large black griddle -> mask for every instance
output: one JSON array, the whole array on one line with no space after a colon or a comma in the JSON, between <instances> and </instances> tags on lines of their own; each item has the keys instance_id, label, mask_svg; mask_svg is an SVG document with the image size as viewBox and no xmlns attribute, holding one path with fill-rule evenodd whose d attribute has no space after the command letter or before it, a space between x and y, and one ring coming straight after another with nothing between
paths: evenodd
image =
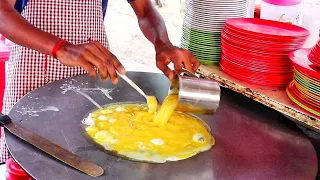
<instances>
[{"instance_id":1,"label":"large black griddle","mask_svg":"<svg viewBox=\"0 0 320 180\"><path fill-rule=\"evenodd\" d=\"M235 179L267 179L310 180L315 178L318 167L316 154L312 145L308 139L293 123L277 112L266 107L250 99L226 89L222 89L220 106L214 116L199 116L209 125L216 140L216 145L209 151L186 160L161 164L153 164L134 162L109 155L96 148L82 134L80 123L85 114L96 107L87 99L81 95L72 91L62 94L61 85L66 84L71 84L78 87L87 88L114 88L111 94L113 100L109 99L98 90L87 94L101 105L117 102L130 101L144 101L143 97L125 82L120 80L118 86L113 86L109 81L104 83L97 79L91 79L86 75L82 75L49 84L30 93L24 97L14 106L9 115L14 121L71 151L78 155L91 160L105 169L105 174L97 178L90 177L63 164L9 133L5 132L8 148L15 159L33 178L41 180L71 179L78 180L98 179L109 180L194 180ZM157 96L161 102L168 93L169 82L165 76L161 74L134 72L128 72L127 75L148 94ZM46 111L35 113L25 113L29 109L38 110L48 106L54 106L60 111Z\"/></svg>"}]
</instances>

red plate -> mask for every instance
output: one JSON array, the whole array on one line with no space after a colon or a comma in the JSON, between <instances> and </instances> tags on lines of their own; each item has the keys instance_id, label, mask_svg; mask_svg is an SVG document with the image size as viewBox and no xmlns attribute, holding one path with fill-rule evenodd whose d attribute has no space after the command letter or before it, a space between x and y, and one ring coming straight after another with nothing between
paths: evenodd
<instances>
[{"instance_id":1,"label":"red plate","mask_svg":"<svg viewBox=\"0 0 320 180\"><path fill-rule=\"evenodd\" d=\"M236 45L226 41L223 39L221 39L221 45L224 45L232 48L237 49L240 51L245 52L251 54L263 56L267 55L268 56L281 56L283 57L288 55L291 51L281 51L283 52L274 51L262 50L252 48L248 48Z\"/></svg>"},{"instance_id":2,"label":"red plate","mask_svg":"<svg viewBox=\"0 0 320 180\"><path fill-rule=\"evenodd\" d=\"M222 66L221 68L222 68L225 73L241 81L253 84L261 85L265 86L274 87L281 87L286 85L288 83L284 83L280 82L282 83L268 82L259 80L255 80L247 79L243 78L243 76L238 76L234 73L229 71Z\"/></svg>"},{"instance_id":3,"label":"red plate","mask_svg":"<svg viewBox=\"0 0 320 180\"><path fill-rule=\"evenodd\" d=\"M319 49L313 48L311 50L311 54L313 54L316 58L320 60L320 47Z\"/></svg>"},{"instance_id":4,"label":"red plate","mask_svg":"<svg viewBox=\"0 0 320 180\"><path fill-rule=\"evenodd\" d=\"M261 54L265 54L282 55L287 55L292 51L298 49L299 49L299 47L295 48L275 48L271 46L265 47L255 44L247 45L250 43L240 43L231 39L229 39L222 37L221 39L221 43L227 44L232 47L240 49L244 51L257 53Z\"/></svg>"},{"instance_id":5,"label":"red plate","mask_svg":"<svg viewBox=\"0 0 320 180\"><path fill-rule=\"evenodd\" d=\"M221 44L222 52L229 55L229 54L238 57L240 57L244 59L256 59L257 61L268 62L272 62L286 64L291 64L291 62L288 56L289 55L268 55L256 54L244 51L241 50L233 47L231 47L226 44Z\"/></svg>"},{"instance_id":6,"label":"red plate","mask_svg":"<svg viewBox=\"0 0 320 180\"><path fill-rule=\"evenodd\" d=\"M222 34L229 37L234 37L243 40L255 43L267 44L280 45L291 45L295 46L300 45L304 43L306 39L303 39L299 41L285 41L282 39L273 40L267 37L266 39L261 39L263 38L253 36L249 34L248 35L244 35L240 33L237 31L233 32L225 26L223 29Z\"/></svg>"},{"instance_id":7,"label":"red plate","mask_svg":"<svg viewBox=\"0 0 320 180\"><path fill-rule=\"evenodd\" d=\"M279 87L284 86L288 83L280 82L268 81L257 79L249 79L245 76L243 76L233 72L226 68L222 65L220 63L220 65L222 69L225 73L242 81L249 83L253 83L259 85L274 87Z\"/></svg>"},{"instance_id":8,"label":"red plate","mask_svg":"<svg viewBox=\"0 0 320 180\"><path fill-rule=\"evenodd\" d=\"M299 100L301 100L298 102L303 102L305 106L306 105L309 108L311 108L319 112L320 112L319 105L316 105L318 104L311 101L310 100L310 99L303 94L296 88L295 83L291 83L293 82L290 83L288 88L289 88L291 94L295 96L294 97L298 99Z\"/></svg>"},{"instance_id":9,"label":"red plate","mask_svg":"<svg viewBox=\"0 0 320 180\"><path fill-rule=\"evenodd\" d=\"M302 47L302 45L289 47L290 46L284 46L280 47L273 44L266 45L266 44L257 43L247 42L249 41L238 40L232 37L227 37L223 34L220 36L222 36L221 41L226 43L231 44L235 46L238 46L245 49L253 50L258 52L262 51L260 52L279 53L285 53L287 54L292 51L298 49Z\"/></svg>"},{"instance_id":10,"label":"red plate","mask_svg":"<svg viewBox=\"0 0 320 180\"><path fill-rule=\"evenodd\" d=\"M301 27L293 25L288 23L284 23L276 21L266 20L254 18L232 18L226 20L226 24L234 28L244 32L260 35L267 35L271 37L291 38L298 37L306 37L310 35L309 31Z\"/></svg>"},{"instance_id":11,"label":"red plate","mask_svg":"<svg viewBox=\"0 0 320 180\"><path fill-rule=\"evenodd\" d=\"M226 40L231 41L237 44L243 45L251 47L253 46L256 47L256 46L270 49L274 49L279 50L279 49L283 51L285 49L297 49L301 47L302 47L303 43L297 44L279 44L278 42L268 43L252 41L252 40L243 39L233 36L227 35L227 34L223 32L221 35L221 38Z\"/></svg>"},{"instance_id":12,"label":"red plate","mask_svg":"<svg viewBox=\"0 0 320 180\"><path fill-rule=\"evenodd\" d=\"M301 73L306 74L314 78L319 79L320 79L320 67L319 67L311 62L308 58L309 52L310 54L310 49L300 49L295 51L294 51L289 54L289 57L293 63L295 68L299 70Z\"/></svg>"},{"instance_id":13,"label":"red plate","mask_svg":"<svg viewBox=\"0 0 320 180\"><path fill-rule=\"evenodd\" d=\"M224 57L222 57L220 63L223 66L228 69L228 70L243 76L248 79L262 80L266 81L281 82L285 81L290 80L293 78L293 73L276 73L260 72L256 72L234 65L226 60Z\"/></svg>"},{"instance_id":14,"label":"red plate","mask_svg":"<svg viewBox=\"0 0 320 180\"><path fill-rule=\"evenodd\" d=\"M297 84L295 84L292 88L292 90L299 98L307 103L308 103L313 106L318 107L320 106L320 102L319 102L313 97L309 96L304 92L302 92L302 91L298 89ZM297 83L296 81L293 82ZM320 99L320 96L319 97Z\"/></svg>"},{"instance_id":15,"label":"red plate","mask_svg":"<svg viewBox=\"0 0 320 180\"><path fill-rule=\"evenodd\" d=\"M230 57L234 59L238 59L244 62L246 62L250 64L264 64L274 66L283 66L281 67L289 66L293 67L289 57L281 58L266 57L256 56L246 53L244 53L236 51L232 51L227 48L226 49L223 45L222 52L225 56Z\"/></svg>"},{"instance_id":16,"label":"red plate","mask_svg":"<svg viewBox=\"0 0 320 180\"><path fill-rule=\"evenodd\" d=\"M291 66L281 67L275 65L269 66L263 63L253 65L248 63L247 61L242 61L237 58L233 58L229 56L229 57L222 54L222 58L223 58L230 63L231 63L236 66L237 66L250 70L258 72L262 72L277 73L292 73L293 71L294 70L292 64Z\"/></svg>"},{"instance_id":17,"label":"red plate","mask_svg":"<svg viewBox=\"0 0 320 180\"><path fill-rule=\"evenodd\" d=\"M276 56L281 56L283 57L288 55L291 51L283 52L276 52L270 51L269 53L266 49L265 51L259 50L261 51L257 50L249 49L245 48L235 45L232 44L225 41L226 40L221 39L221 45L231 47L231 48L238 49L240 51L245 52L251 54L263 56L267 55L268 56L273 56L278 57Z\"/></svg>"},{"instance_id":18,"label":"red plate","mask_svg":"<svg viewBox=\"0 0 320 180\"><path fill-rule=\"evenodd\" d=\"M231 35L236 35L241 36L245 38L253 39L253 38L257 41L268 42L281 43L279 44L284 43L300 44L302 43L303 45L308 36L306 37L300 37L286 38L280 37L277 38L265 35L255 35L251 33L246 33L242 32L237 29L234 29L226 24L224 27L225 30L226 28L226 32L227 32Z\"/></svg>"},{"instance_id":19,"label":"red plate","mask_svg":"<svg viewBox=\"0 0 320 180\"><path fill-rule=\"evenodd\" d=\"M225 54L221 54L224 56L230 61L233 63L238 64L245 67L253 69L257 69L262 71L275 72L285 72L287 73L292 72L294 71L293 66L284 67L282 66L272 65L258 64L254 64L242 61L237 60L224 55Z\"/></svg>"},{"instance_id":20,"label":"red plate","mask_svg":"<svg viewBox=\"0 0 320 180\"><path fill-rule=\"evenodd\" d=\"M247 78L254 78L267 79L271 79L274 81L280 80L281 81L284 79L288 79L293 78L293 72L283 73L282 72L280 73L267 72L255 71L245 68L235 65L229 62L223 57L222 58L220 62L220 64L222 60L222 63L225 67L234 72L238 73L242 75L247 76Z\"/></svg>"},{"instance_id":21,"label":"red plate","mask_svg":"<svg viewBox=\"0 0 320 180\"><path fill-rule=\"evenodd\" d=\"M316 49L320 50L320 39L318 43L317 41L317 44L313 47Z\"/></svg>"},{"instance_id":22,"label":"red plate","mask_svg":"<svg viewBox=\"0 0 320 180\"><path fill-rule=\"evenodd\" d=\"M304 106L308 108L318 112L320 113L320 110L319 109L312 106L311 106L303 101L293 93L291 88L290 87L294 86L293 80L288 86L287 89L287 95L289 92L290 96L292 96L294 100L299 102L300 103ZM320 117L320 116L317 115L312 112L311 112L298 104L297 105L305 112L310 113L317 116L318 117ZM292 102L296 104L290 97L289 98Z\"/></svg>"},{"instance_id":23,"label":"red plate","mask_svg":"<svg viewBox=\"0 0 320 180\"><path fill-rule=\"evenodd\" d=\"M252 32L245 31L244 29L240 29L230 25L230 24L225 23L225 26L223 26L229 30L227 31L231 31L230 32L238 34L238 33L243 36L252 37L262 37L263 40L271 41L275 41L284 40L281 42L287 42L291 43L303 41L303 40L308 38L310 36L294 36L290 37L280 36L275 36L263 34L260 34Z\"/></svg>"},{"instance_id":24,"label":"red plate","mask_svg":"<svg viewBox=\"0 0 320 180\"><path fill-rule=\"evenodd\" d=\"M310 61L311 62L316 65L319 66L320 66L320 59L316 58L313 54L310 53L308 56L308 57Z\"/></svg>"},{"instance_id":25,"label":"red plate","mask_svg":"<svg viewBox=\"0 0 320 180\"><path fill-rule=\"evenodd\" d=\"M319 48L317 47L313 47L312 49L313 53L317 55L318 56L320 56L320 46Z\"/></svg>"},{"instance_id":26,"label":"red plate","mask_svg":"<svg viewBox=\"0 0 320 180\"><path fill-rule=\"evenodd\" d=\"M315 52L317 51L311 50L310 55L311 53L314 57L314 58L318 59L319 62L320 60L320 53Z\"/></svg>"},{"instance_id":27,"label":"red plate","mask_svg":"<svg viewBox=\"0 0 320 180\"><path fill-rule=\"evenodd\" d=\"M269 59L265 58L263 58L246 53L244 53L236 51L230 51L223 47L222 49L222 53L227 57L233 58L234 59L238 59L242 61L243 62L247 62L247 64L264 64L270 66L291 67L293 67L292 63L289 58L289 57L281 59L270 57Z\"/></svg>"},{"instance_id":28,"label":"red plate","mask_svg":"<svg viewBox=\"0 0 320 180\"><path fill-rule=\"evenodd\" d=\"M291 94L295 95L296 99L297 98L306 104L310 105L308 106L310 107L308 108L313 107L313 109L318 107L320 105L316 105L318 104L317 102L313 102L310 98L298 90L295 83L297 82L295 80L294 83L289 85L289 87Z\"/></svg>"},{"instance_id":29,"label":"red plate","mask_svg":"<svg viewBox=\"0 0 320 180\"><path fill-rule=\"evenodd\" d=\"M308 81L310 81L317 84L319 83L320 85L320 80L310 76L306 74L305 74L298 69L295 68L295 72L296 70L300 77L301 77L307 80Z\"/></svg>"}]
</instances>

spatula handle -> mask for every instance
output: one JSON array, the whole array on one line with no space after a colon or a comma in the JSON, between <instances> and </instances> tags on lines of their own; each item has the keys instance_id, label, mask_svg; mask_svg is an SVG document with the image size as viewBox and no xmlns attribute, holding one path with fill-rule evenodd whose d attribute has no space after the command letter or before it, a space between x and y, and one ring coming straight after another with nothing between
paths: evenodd
<instances>
[{"instance_id":1,"label":"spatula handle","mask_svg":"<svg viewBox=\"0 0 320 180\"><path fill-rule=\"evenodd\" d=\"M123 75L119 73L118 74L119 76L130 85L136 90L138 91L136 92L138 92L147 99L147 96L142 89L141 89L130 79L125 75Z\"/></svg>"},{"instance_id":2,"label":"spatula handle","mask_svg":"<svg viewBox=\"0 0 320 180\"><path fill-rule=\"evenodd\" d=\"M3 127L8 124L12 122L11 118L8 116L1 113L0 114L0 126Z\"/></svg>"}]
</instances>

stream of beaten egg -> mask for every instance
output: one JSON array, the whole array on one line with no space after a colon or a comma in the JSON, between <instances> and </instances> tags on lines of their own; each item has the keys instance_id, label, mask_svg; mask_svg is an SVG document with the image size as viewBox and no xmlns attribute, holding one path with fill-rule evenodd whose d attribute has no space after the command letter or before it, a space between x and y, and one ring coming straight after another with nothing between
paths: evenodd
<instances>
[{"instance_id":1,"label":"stream of beaten egg","mask_svg":"<svg viewBox=\"0 0 320 180\"><path fill-rule=\"evenodd\" d=\"M91 125L86 128L87 133L98 143L102 145L108 150L116 151L120 154L133 159L154 162L174 161L188 158L200 152L210 149L214 144L214 139L202 121L190 115L177 112L175 110L178 104L178 97L175 95L170 95L163 101L162 105L157 112L157 102L155 98L148 98L148 105L144 104L124 104L114 105L101 110L98 110L90 114L91 121L86 124Z\"/></svg>"}]
</instances>

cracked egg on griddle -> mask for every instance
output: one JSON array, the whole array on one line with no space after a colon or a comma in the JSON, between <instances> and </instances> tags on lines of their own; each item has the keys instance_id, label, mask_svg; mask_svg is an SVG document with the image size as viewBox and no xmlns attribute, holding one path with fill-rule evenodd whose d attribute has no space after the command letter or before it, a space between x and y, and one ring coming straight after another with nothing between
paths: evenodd
<instances>
[{"instance_id":1,"label":"cracked egg on griddle","mask_svg":"<svg viewBox=\"0 0 320 180\"><path fill-rule=\"evenodd\" d=\"M147 104L134 102L120 103L107 105L103 109L99 109L92 112L83 120L83 127L89 138L101 147L106 151L126 159L137 161L153 163L164 163L168 161L176 161L189 158L201 152L209 150L216 142L210 132L209 128L202 120L195 116L175 111L174 97L168 96L156 112L150 111Z\"/></svg>"}]
</instances>

